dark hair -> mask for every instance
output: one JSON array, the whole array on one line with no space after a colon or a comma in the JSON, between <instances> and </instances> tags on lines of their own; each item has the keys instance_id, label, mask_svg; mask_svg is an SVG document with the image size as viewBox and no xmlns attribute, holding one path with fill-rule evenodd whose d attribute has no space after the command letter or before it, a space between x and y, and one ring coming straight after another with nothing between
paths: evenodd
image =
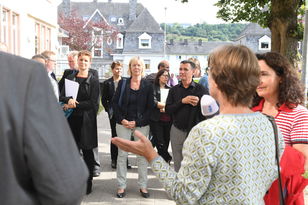
<instances>
[{"instance_id":1,"label":"dark hair","mask_svg":"<svg viewBox=\"0 0 308 205\"><path fill-rule=\"evenodd\" d=\"M191 69L195 69L196 68L196 64L193 62L189 60L184 60L179 63L181 64L190 64L191 68Z\"/></svg>"},{"instance_id":2,"label":"dark hair","mask_svg":"<svg viewBox=\"0 0 308 205\"><path fill-rule=\"evenodd\" d=\"M278 102L277 106L279 107L285 103L288 108L293 108L299 104L304 104L304 92L303 87L299 80L294 68L288 60L287 58L276 52L268 52L261 54L256 54L257 60L263 60L269 67L273 69L277 76L281 77L281 82L279 85ZM253 101L253 106L257 106L262 98L256 94Z\"/></svg>"},{"instance_id":3,"label":"dark hair","mask_svg":"<svg viewBox=\"0 0 308 205\"><path fill-rule=\"evenodd\" d=\"M229 103L235 106L239 105L246 106L250 106L257 87L260 81L260 70L257 59L255 55L250 49L245 46L239 45L228 45L219 48L215 50L210 54L209 59L210 76L214 81L217 84L218 88L224 95L227 99Z\"/></svg>"},{"instance_id":4,"label":"dark hair","mask_svg":"<svg viewBox=\"0 0 308 205\"><path fill-rule=\"evenodd\" d=\"M154 83L155 85L159 85L159 78L165 73L163 72L167 72L169 76L169 73L167 69L161 69L161 71L160 69L156 75L155 80L154 78Z\"/></svg>"},{"instance_id":5,"label":"dark hair","mask_svg":"<svg viewBox=\"0 0 308 205\"><path fill-rule=\"evenodd\" d=\"M123 67L123 64L119 61L114 61L115 62L112 62L111 67L112 71L116 66L119 66Z\"/></svg>"}]
</instances>

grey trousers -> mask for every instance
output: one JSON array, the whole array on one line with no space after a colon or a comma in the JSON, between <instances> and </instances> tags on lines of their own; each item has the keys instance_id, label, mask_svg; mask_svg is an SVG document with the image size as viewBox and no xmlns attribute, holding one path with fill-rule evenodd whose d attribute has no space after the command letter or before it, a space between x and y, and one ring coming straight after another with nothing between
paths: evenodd
<instances>
[{"instance_id":1,"label":"grey trousers","mask_svg":"<svg viewBox=\"0 0 308 205\"><path fill-rule=\"evenodd\" d=\"M124 189L126 188L127 162L128 153L120 149L118 149L117 166L117 176L118 188L120 189ZM137 155L138 177L138 184L140 189L145 188L147 188L147 169L148 163L146 159L144 157ZM130 140L133 131L137 130L144 134L144 135L148 137L149 135L149 126L139 127L137 127L133 130L126 128L124 126L117 123L116 126L116 130L118 137L125 139ZM140 138L138 138L134 136L134 140L136 141Z\"/></svg>"},{"instance_id":2,"label":"grey trousers","mask_svg":"<svg viewBox=\"0 0 308 205\"><path fill-rule=\"evenodd\" d=\"M181 166L181 162L183 159L182 151L184 142L185 142L188 133L178 129L172 124L170 132L170 137L172 152L174 163L174 169L177 173L178 172Z\"/></svg>"}]
</instances>

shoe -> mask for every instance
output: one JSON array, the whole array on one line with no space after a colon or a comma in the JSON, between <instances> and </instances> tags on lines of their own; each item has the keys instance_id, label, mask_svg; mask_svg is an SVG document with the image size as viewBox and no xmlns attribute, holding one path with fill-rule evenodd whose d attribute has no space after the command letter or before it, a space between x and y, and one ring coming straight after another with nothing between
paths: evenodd
<instances>
[{"instance_id":1,"label":"shoe","mask_svg":"<svg viewBox=\"0 0 308 205\"><path fill-rule=\"evenodd\" d=\"M129 163L127 159L127 169L131 169L132 167L130 163Z\"/></svg>"},{"instance_id":2,"label":"shoe","mask_svg":"<svg viewBox=\"0 0 308 205\"><path fill-rule=\"evenodd\" d=\"M150 196L149 192L143 192L140 188L139 192L140 191L142 197L145 198L149 198Z\"/></svg>"},{"instance_id":3,"label":"shoe","mask_svg":"<svg viewBox=\"0 0 308 205\"><path fill-rule=\"evenodd\" d=\"M87 187L86 194L89 195L92 191L92 180L87 182Z\"/></svg>"},{"instance_id":4,"label":"shoe","mask_svg":"<svg viewBox=\"0 0 308 205\"><path fill-rule=\"evenodd\" d=\"M125 189L124 192L120 193L118 193L115 195L119 198L124 198L126 194Z\"/></svg>"},{"instance_id":5,"label":"shoe","mask_svg":"<svg viewBox=\"0 0 308 205\"><path fill-rule=\"evenodd\" d=\"M94 170L93 173L93 177L97 177L100 176L100 171L98 170Z\"/></svg>"},{"instance_id":6,"label":"shoe","mask_svg":"<svg viewBox=\"0 0 308 205\"><path fill-rule=\"evenodd\" d=\"M115 169L116 169L117 165L117 162L114 160L112 160L111 165L112 168Z\"/></svg>"}]
</instances>

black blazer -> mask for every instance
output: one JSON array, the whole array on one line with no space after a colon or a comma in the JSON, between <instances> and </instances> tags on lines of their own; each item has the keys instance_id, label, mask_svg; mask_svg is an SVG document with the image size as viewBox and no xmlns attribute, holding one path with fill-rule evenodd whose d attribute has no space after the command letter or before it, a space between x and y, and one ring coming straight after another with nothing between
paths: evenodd
<instances>
[{"instance_id":1,"label":"black blazer","mask_svg":"<svg viewBox=\"0 0 308 205\"><path fill-rule=\"evenodd\" d=\"M97 113L99 106L99 82L98 78L94 77L90 71L88 77L85 83L87 94L87 100L81 101L80 100L75 109L78 110L79 113L82 112L83 120L81 131L80 143L79 145L81 149L91 149L97 147L98 143L97 142ZM61 92L60 101L66 103L72 97L65 97L65 85ZM76 79L77 72L67 76L67 79L72 80ZM75 114L73 113L71 116Z\"/></svg>"},{"instance_id":2,"label":"black blazer","mask_svg":"<svg viewBox=\"0 0 308 205\"><path fill-rule=\"evenodd\" d=\"M162 113L161 113L159 108L157 108L157 103L160 102L161 98L160 90L160 86L159 86L155 84L153 84L154 100L154 107L151 113L151 115L150 120L152 121L156 121L157 123L160 119L160 117ZM166 85L165 87L166 89L170 89L171 88Z\"/></svg>"},{"instance_id":3,"label":"black blazer","mask_svg":"<svg viewBox=\"0 0 308 205\"><path fill-rule=\"evenodd\" d=\"M149 125L150 115L151 112L154 106L153 89L153 85L149 82L143 79L141 79L140 86L138 94L137 113L136 127L140 127L148 125ZM130 89L130 84L131 78L124 80L120 80L115 94L112 101L113 109L116 120L118 124L121 124L121 120L126 119L126 117L128 113L128 105ZM119 100L123 82L125 82L126 83L124 93L123 91L122 102L120 106L119 104Z\"/></svg>"},{"instance_id":4,"label":"black blazer","mask_svg":"<svg viewBox=\"0 0 308 205\"><path fill-rule=\"evenodd\" d=\"M77 73L77 70L68 69L67 68L64 72L62 77L58 83L60 92L61 92L64 85L65 79L65 77L66 79L68 75L72 74ZM92 73L94 77L96 77L98 80L98 74L97 70L93 69L89 69L89 73Z\"/></svg>"}]
</instances>

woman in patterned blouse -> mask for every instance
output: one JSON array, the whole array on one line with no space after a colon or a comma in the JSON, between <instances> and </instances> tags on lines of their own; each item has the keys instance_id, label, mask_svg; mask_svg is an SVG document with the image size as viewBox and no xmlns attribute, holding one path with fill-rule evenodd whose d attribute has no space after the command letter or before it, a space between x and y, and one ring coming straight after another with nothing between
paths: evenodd
<instances>
[{"instance_id":1,"label":"woman in patterned blouse","mask_svg":"<svg viewBox=\"0 0 308 205\"><path fill-rule=\"evenodd\" d=\"M275 146L273 128L267 117L260 113L251 111L250 106L256 89L259 83L260 70L255 55L245 46L228 45L215 50L209 57L209 76L210 94L220 103L220 114L210 119L201 122L191 130L183 146L183 160L178 174L151 148L151 143L139 132L134 133L141 139L135 143L115 138L111 141L125 150L144 156L151 164L152 169L162 183L168 194L179 204L264 204L263 197L273 181L277 176L277 167L275 161ZM280 133L278 139L280 155L285 147Z\"/></svg>"}]
</instances>

